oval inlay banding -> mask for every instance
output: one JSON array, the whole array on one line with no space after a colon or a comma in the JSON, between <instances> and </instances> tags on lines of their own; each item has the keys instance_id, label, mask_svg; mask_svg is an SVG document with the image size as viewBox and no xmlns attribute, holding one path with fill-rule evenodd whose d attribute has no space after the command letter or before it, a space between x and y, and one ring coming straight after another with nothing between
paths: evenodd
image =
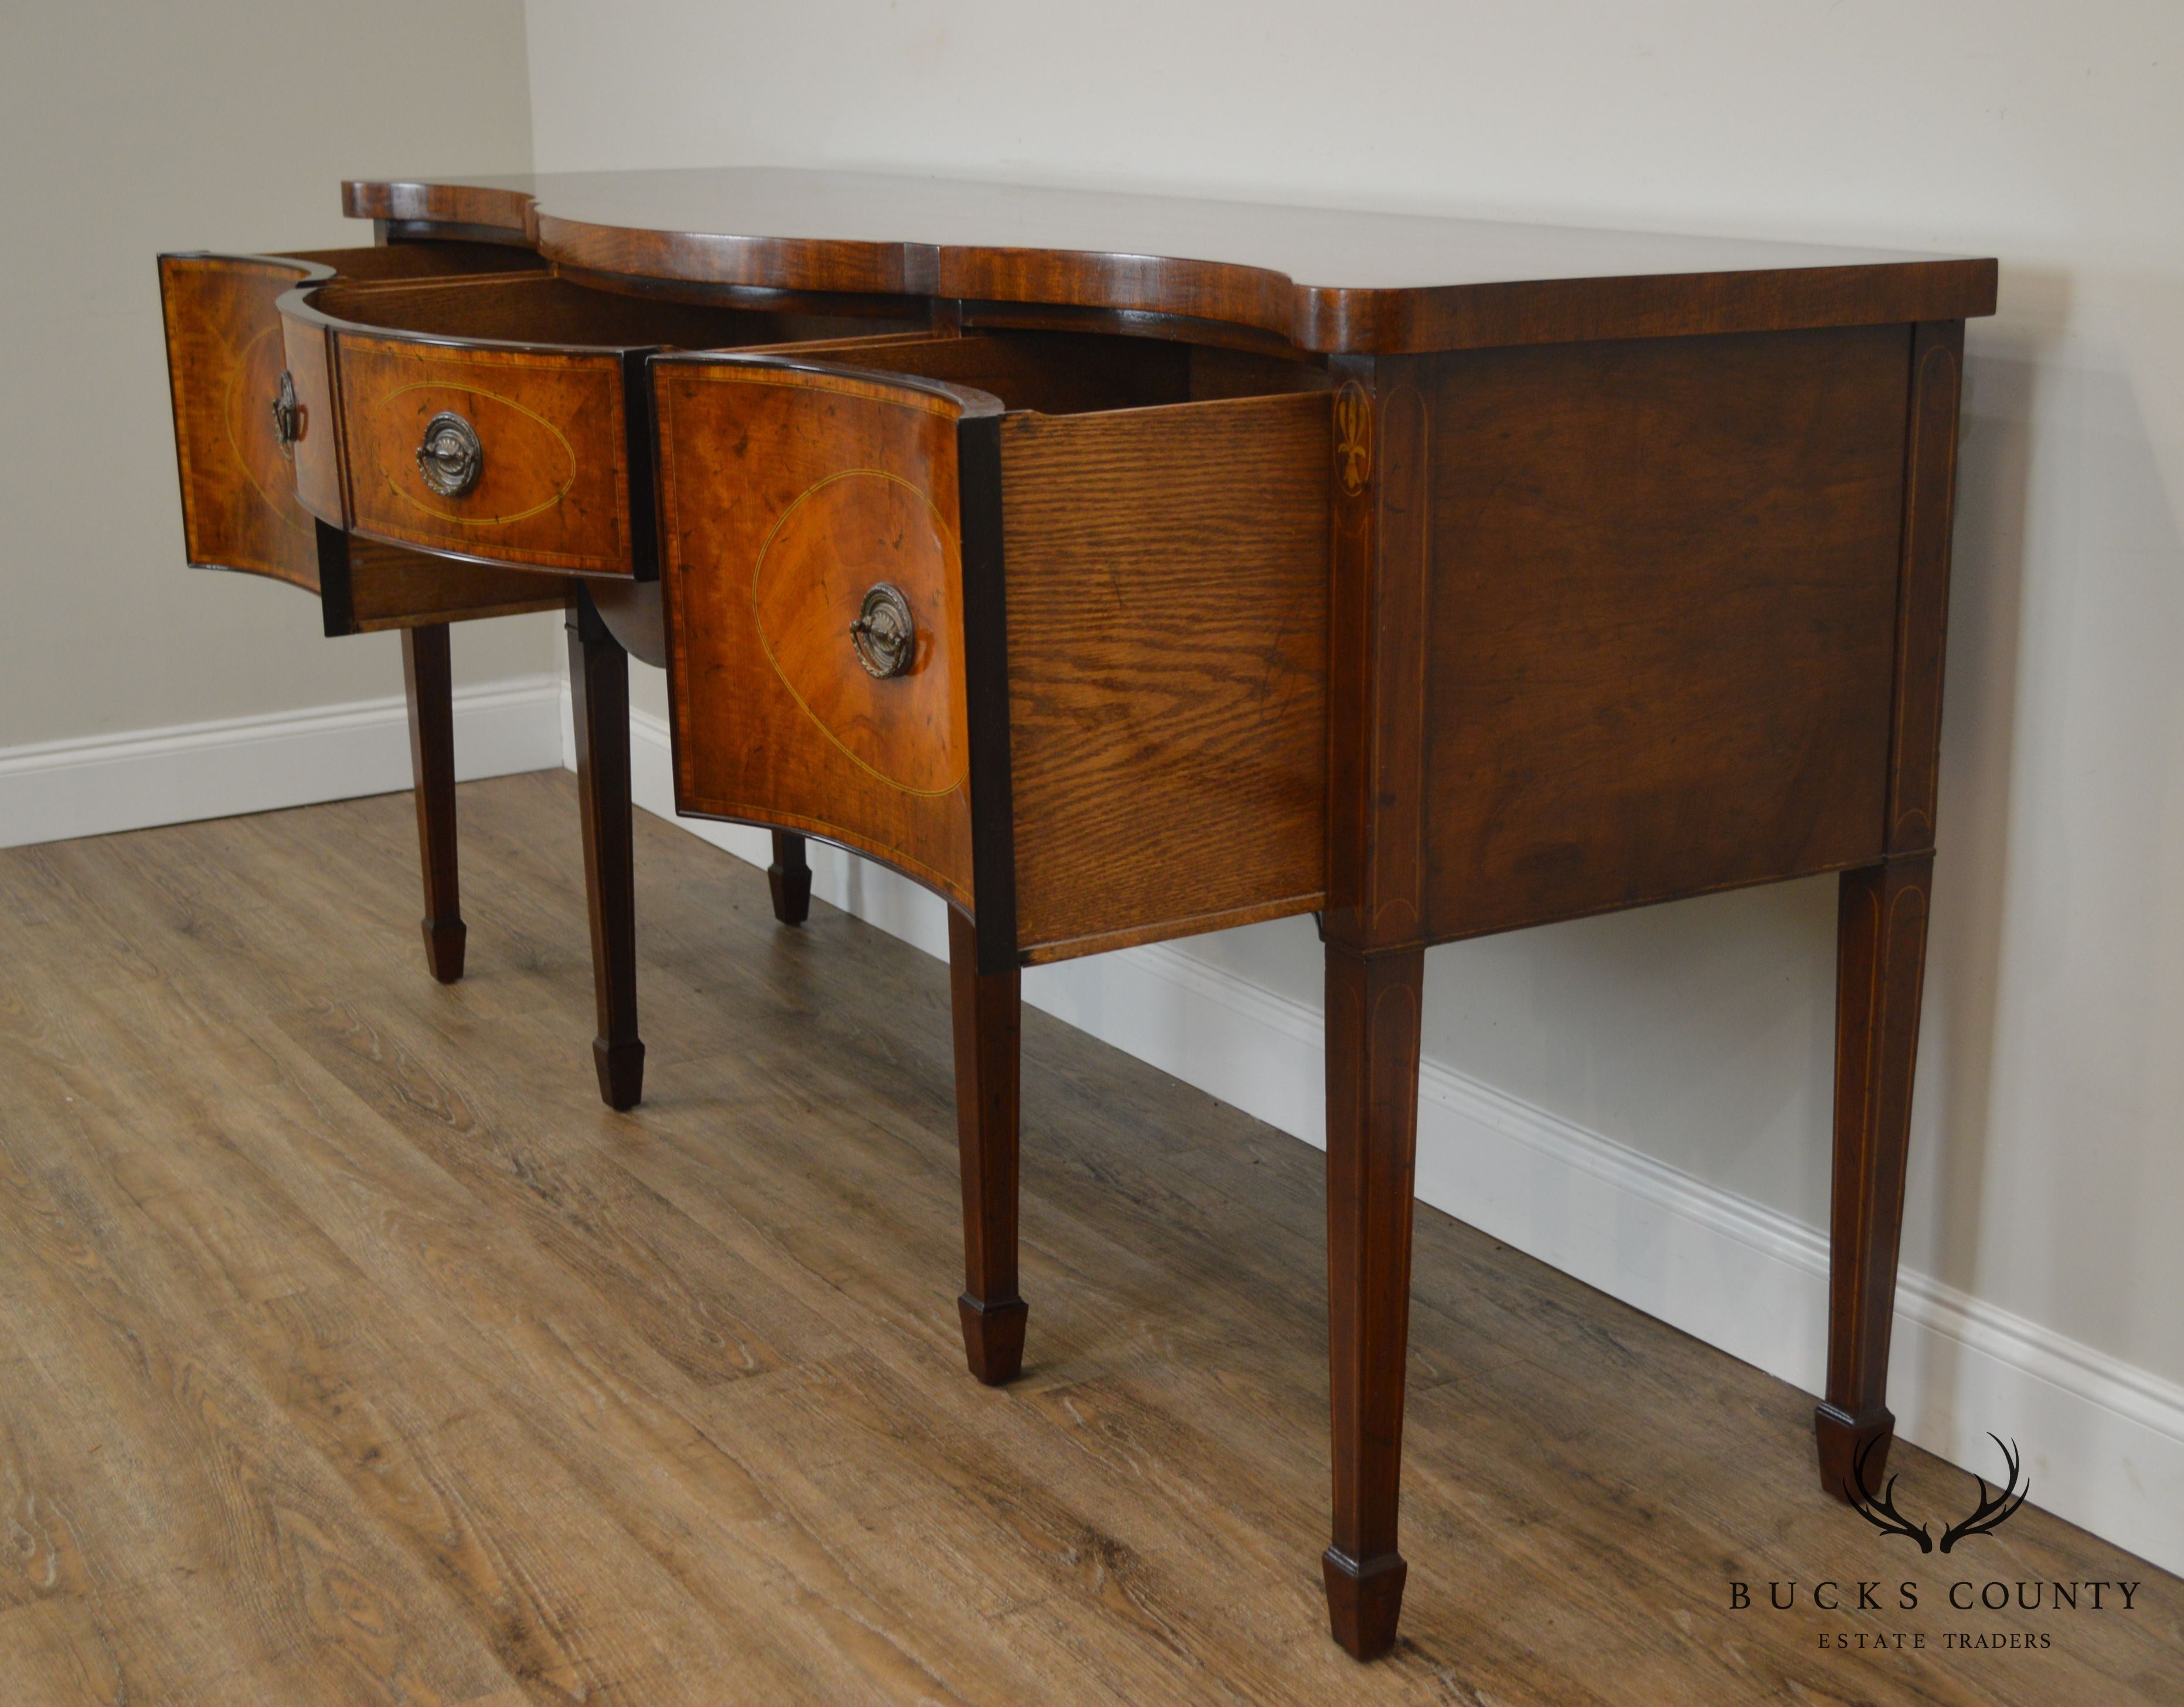
<instances>
[{"instance_id":1,"label":"oval inlay banding","mask_svg":"<svg viewBox=\"0 0 2184 1707\"><path fill-rule=\"evenodd\" d=\"M567 437L551 420L513 398L478 386L429 380L399 387L379 401L371 442L379 450L380 472L388 488L406 504L442 520L471 527L501 526L527 519L560 503L577 478L577 459ZM488 452L477 485L458 497L443 497L428 486L414 453L432 420L443 413L459 414L470 422Z\"/></svg>"},{"instance_id":2,"label":"oval inlay banding","mask_svg":"<svg viewBox=\"0 0 2184 1707\"><path fill-rule=\"evenodd\" d=\"M783 510L760 548L751 583L754 615L767 658L788 690L835 746L866 770L908 793L944 794L961 784L966 761L951 734L950 685L957 666L950 592L958 548L928 495L900 477L875 470L854 470L816 482ZM868 592L878 581L897 587L919 618L911 664L899 675L877 678L861 665L849 640Z\"/></svg>"}]
</instances>

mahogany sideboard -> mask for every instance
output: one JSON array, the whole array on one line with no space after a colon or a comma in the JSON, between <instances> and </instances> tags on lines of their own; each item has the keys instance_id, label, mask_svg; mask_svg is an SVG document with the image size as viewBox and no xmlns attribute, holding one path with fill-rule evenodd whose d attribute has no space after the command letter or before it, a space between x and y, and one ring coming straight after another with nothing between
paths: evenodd
<instances>
[{"instance_id":1,"label":"mahogany sideboard","mask_svg":"<svg viewBox=\"0 0 2184 1707\"><path fill-rule=\"evenodd\" d=\"M949 903L967 1278L958 1307L971 1371L993 1383L1019 1371L1028 1307L1017 1290L1018 970L1025 965L1312 911L1325 940L1334 1533L1322 1564L1335 1637L1362 1659L1394 1643L1405 1575L1396 1534L1424 952L1438 942L1803 875L1841 874L1830 1366L1815 1428L1825 1486L1880 1476L1893 1430L1885 1393L1930 873L1963 320L1993 312L1994 261L838 174L748 170L348 184L344 203L381 240L359 252L163 262L192 561L276 575L320 592L330 633L391 625L408 632L431 944L453 912L452 801L445 752L445 621L566 600L579 711L604 1093L620 1107L636 1098L624 648L668 669L678 811L772 827L777 913L800 917L801 836L831 839L930 887Z\"/></svg>"}]
</instances>

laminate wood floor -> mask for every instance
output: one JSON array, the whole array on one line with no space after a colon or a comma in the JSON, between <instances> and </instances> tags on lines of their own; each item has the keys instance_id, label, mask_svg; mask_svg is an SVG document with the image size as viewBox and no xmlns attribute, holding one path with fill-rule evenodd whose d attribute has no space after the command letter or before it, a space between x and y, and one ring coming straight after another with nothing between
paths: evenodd
<instances>
[{"instance_id":1,"label":"laminate wood floor","mask_svg":"<svg viewBox=\"0 0 2184 1707\"><path fill-rule=\"evenodd\" d=\"M1402 1648L1361 1670L1325 1637L1318 1563L1328 1501L1321 1169L1312 1150L1037 1013L1025 1016L1024 1290L1033 1307L1026 1378L993 1393L964 1374L953 1299L961 1277L945 969L823 905L801 932L774 926L761 874L642 814L638 847L649 1100L627 1117L599 1105L573 786L550 772L460 791L470 976L441 989L423 971L410 802L402 795L0 854L0 1704L1035 1703L2172 1703L2184 1700L2179 1582L2035 1510L1944 1561L1880 1537L1816 1489L1807 1397L1429 1210L1419 1212L1404 1544L1412 1565ZM2138 1582L2131 1611L1952 1612L1942 1596L1952 1580ZM1889 1612L1769 1611L1768 1582L1886 1581ZM1955 1513L1969 1483L1907 1449L1902 1504ZM1944 1650L1947 1633L2047 1637L2047 1648ZM1902 1649L1824 1649L1835 1634L1904 1634ZM1928 1585L1917 1613L1892 1610L1903 1577ZM1729 1610L1731 1580L1757 1584L1754 1610Z\"/></svg>"}]
</instances>

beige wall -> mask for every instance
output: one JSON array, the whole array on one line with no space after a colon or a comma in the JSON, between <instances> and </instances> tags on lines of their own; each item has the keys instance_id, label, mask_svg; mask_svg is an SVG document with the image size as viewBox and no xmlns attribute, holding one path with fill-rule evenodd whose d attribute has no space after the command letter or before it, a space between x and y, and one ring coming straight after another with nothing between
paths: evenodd
<instances>
[{"instance_id":1,"label":"beige wall","mask_svg":"<svg viewBox=\"0 0 2184 1707\"><path fill-rule=\"evenodd\" d=\"M926 0L756 7L661 0L598 9L573 0L530 0L536 161L541 170L724 163L833 164L1936 247L2001 255L2003 315L1971 332L1934 943L1905 1251L1912 1268L2170 1381L2184 1379L2184 236L2176 175L2184 158L2184 9L2159 0L2074 5L1853 0L1821 9L1705 0L1320 3L1115 0L1093 9ZM1815 1227L1825 1222L1833 966L1830 886L1809 881L1437 950L1429 961L1429 1055ZM1314 1003L1319 970L1308 922L1201 939L1193 953Z\"/></svg>"},{"instance_id":2,"label":"beige wall","mask_svg":"<svg viewBox=\"0 0 2184 1707\"><path fill-rule=\"evenodd\" d=\"M346 702L400 692L399 647L391 635L326 641L315 599L274 582L185 569L154 258L168 248L254 249L370 242L370 227L339 216L338 181L362 173L525 169L530 146L524 20L521 0L389 0L365 7L300 0L194 4L71 3L10 5L0 53L0 748ZM554 658L547 616L471 626L455 642L458 681L471 681L548 670Z\"/></svg>"}]
</instances>

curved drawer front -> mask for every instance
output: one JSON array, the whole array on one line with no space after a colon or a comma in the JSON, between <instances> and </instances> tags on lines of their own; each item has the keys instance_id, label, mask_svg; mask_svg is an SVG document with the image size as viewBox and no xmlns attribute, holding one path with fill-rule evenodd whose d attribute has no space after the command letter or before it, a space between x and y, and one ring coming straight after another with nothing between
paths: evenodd
<instances>
[{"instance_id":1,"label":"curved drawer front","mask_svg":"<svg viewBox=\"0 0 2184 1707\"><path fill-rule=\"evenodd\" d=\"M1322 372L1292 364L1239 364L1138 342L1034 333L837 343L784 358L656 356L649 365L659 432L663 570L681 811L800 827L887 859L993 924L1031 961L1313 909L1324 897L1330 413ZM868 675L848 631L880 586L900 587L917 628L911 666L899 678ZM972 882L972 798L980 866Z\"/></svg>"},{"instance_id":2,"label":"curved drawer front","mask_svg":"<svg viewBox=\"0 0 2184 1707\"><path fill-rule=\"evenodd\" d=\"M297 500L292 443L284 448L273 414L287 362L277 302L281 294L315 270L308 264L270 259L208 256L164 256L160 270L188 559L192 564L239 570L275 576L316 591L319 581L313 518Z\"/></svg>"},{"instance_id":3,"label":"curved drawer front","mask_svg":"<svg viewBox=\"0 0 2184 1707\"><path fill-rule=\"evenodd\" d=\"M797 826L880 857L968 907L972 898L956 437L962 403L943 392L804 368L661 359L653 366L659 421L664 604L674 666L678 810Z\"/></svg>"},{"instance_id":4,"label":"curved drawer front","mask_svg":"<svg viewBox=\"0 0 2184 1707\"><path fill-rule=\"evenodd\" d=\"M419 242L359 248L262 255L167 254L159 263L188 559L196 565L267 574L317 592L321 579L312 512L337 523L342 520L340 459L332 381L323 333L283 321L282 295L305 281L404 281L487 276L524 268L533 258L502 248L464 243Z\"/></svg>"},{"instance_id":5,"label":"curved drawer front","mask_svg":"<svg viewBox=\"0 0 2184 1707\"><path fill-rule=\"evenodd\" d=\"M350 525L371 536L455 554L591 573L634 572L621 358L614 353L473 348L398 340L343 331L336 335ZM420 459L430 435L442 455Z\"/></svg>"}]
</instances>

